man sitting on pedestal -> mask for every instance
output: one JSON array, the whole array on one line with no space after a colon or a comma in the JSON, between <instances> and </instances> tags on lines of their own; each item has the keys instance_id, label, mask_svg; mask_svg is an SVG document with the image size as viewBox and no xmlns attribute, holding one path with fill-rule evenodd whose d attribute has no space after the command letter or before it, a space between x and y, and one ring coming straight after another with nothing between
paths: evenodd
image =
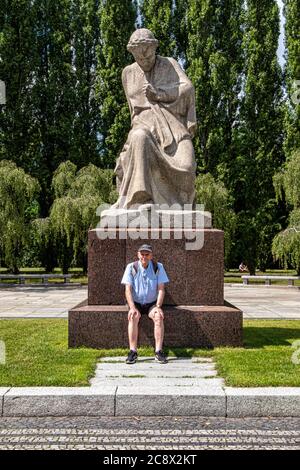
<instances>
[{"instance_id":1,"label":"man sitting on pedestal","mask_svg":"<svg viewBox=\"0 0 300 470\"><path fill-rule=\"evenodd\" d=\"M139 248L138 253L139 261L133 262L128 264L124 273L121 283L125 285L125 295L129 307L128 318L128 333L130 350L126 362L128 364L134 364L137 359L138 324L141 315L148 314L148 317L153 320L154 324L155 350L155 360L161 363L167 363L166 357L162 349L164 334L164 315L162 307L165 291L164 284L169 282L168 278L162 263L158 263L152 260L153 257L152 246L145 244Z\"/></svg>"}]
</instances>

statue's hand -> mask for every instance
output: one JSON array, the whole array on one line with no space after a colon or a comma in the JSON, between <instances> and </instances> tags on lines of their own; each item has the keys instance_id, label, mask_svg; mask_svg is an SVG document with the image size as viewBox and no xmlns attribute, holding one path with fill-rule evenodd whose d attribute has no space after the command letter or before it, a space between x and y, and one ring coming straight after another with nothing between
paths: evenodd
<instances>
[{"instance_id":1,"label":"statue's hand","mask_svg":"<svg viewBox=\"0 0 300 470\"><path fill-rule=\"evenodd\" d=\"M144 85L143 90L145 94L149 101L159 101L159 97L157 92L155 88L149 83Z\"/></svg>"}]
</instances>

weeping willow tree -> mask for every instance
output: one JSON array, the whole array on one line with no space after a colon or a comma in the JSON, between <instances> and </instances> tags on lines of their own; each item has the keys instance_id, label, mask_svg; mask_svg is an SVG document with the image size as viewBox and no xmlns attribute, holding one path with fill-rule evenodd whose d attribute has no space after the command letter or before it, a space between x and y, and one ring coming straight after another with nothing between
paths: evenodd
<instances>
[{"instance_id":1,"label":"weeping willow tree","mask_svg":"<svg viewBox=\"0 0 300 470\"><path fill-rule=\"evenodd\" d=\"M228 191L222 182L216 181L211 174L208 173L204 175L199 175L196 179L196 202L199 204L203 204L206 210L212 213L213 226L224 231L225 259L225 264L227 268L229 265L230 254L236 222L236 216L232 208L233 201Z\"/></svg>"},{"instance_id":2,"label":"weeping willow tree","mask_svg":"<svg viewBox=\"0 0 300 470\"><path fill-rule=\"evenodd\" d=\"M285 197L286 202L292 209L289 216L289 223L287 228L276 235L273 240L272 247L272 252L275 260L279 260L282 265L286 268L290 266L297 270L298 275L300 275L300 183L300 149L293 153L291 158L286 164L284 169L275 175L273 181L276 193L277 200L283 199Z\"/></svg>"},{"instance_id":3,"label":"weeping willow tree","mask_svg":"<svg viewBox=\"0 0 300 470\"><path fill-rule=\"evenodd\" d=\"M49 217L44 219L38 219L32 224L32 228L35 232L35 238L41 250L47 251L50 247L54 247L55 257L62 271L66 273L71 264L80 264L86 273L87 267L87 230L95 227L99 221L96 211L98 206L104 203L113 203L117 198L117 194L113 184L113 175L112 170L102 170L91 163L77 171L76 165L68 160L60 164L53 175L52 187L55 199L50 211Z\"/></svg>"},{"instance_id":4,"label":"weeping willow tree","mask_svg":"<svg viewBox=\"0 0 300 470\"><path fill-rule=\"evenodd\" d=\"M30 221L39 215L39 206L37 200L40 190L40 186L37 180L27 174L13 162L8 160L2 160L0 163L0 253L6 267L14 273L18 273L24 252L28 246L30 235Z\"/></svg>"}]
</instances>

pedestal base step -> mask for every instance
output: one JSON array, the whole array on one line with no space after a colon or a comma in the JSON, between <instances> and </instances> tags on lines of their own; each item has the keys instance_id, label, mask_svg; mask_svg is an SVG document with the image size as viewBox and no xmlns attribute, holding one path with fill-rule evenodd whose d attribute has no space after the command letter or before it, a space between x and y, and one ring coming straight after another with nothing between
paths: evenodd
<instances>
[{"instance_id":1,"label":"pedestal base step","mask_svg":"<svg viewBox=\"0 0 300 470\"><path fill-rule=\"evenodd\" d=\"M209 348L221 346L228 346L239 347L243 345L242 334L242 311L227 303L223 306L164 306L164 322L165 328L164 347L186 347ZM83 346L102 349L119 348L128 348L128 321L127 317L128 311L127 306L113 305L88 305L86 300L69 311L69 347L76 347ZM143 315L140 320L139 327L139 346L154 346L153 321L147 315Z\"/></svg>"}]
</instances>

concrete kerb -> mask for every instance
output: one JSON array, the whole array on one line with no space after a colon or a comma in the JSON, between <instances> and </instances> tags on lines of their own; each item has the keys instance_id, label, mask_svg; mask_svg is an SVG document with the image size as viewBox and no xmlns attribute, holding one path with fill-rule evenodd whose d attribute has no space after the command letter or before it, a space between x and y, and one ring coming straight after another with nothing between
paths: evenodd
<instances>
[{"instance_id":1,"label":"concrete kerb","mask_svg":"<svg viewBox=\"0 0 300 470\"><path fill-rule=\"evenodd\" d=\"M300 417L300 387L237 388L207 385L191 387L162 388L159 393L155 387L141 387L133 392L132 387L117 386L107 386L82 387L0 387L1 408L1 416L5 417L56 416L194 416L241 417Z\"/></svg>"},{"instance_id":2,"label":"concrete kerb","mask_svg":"<svg viewBox=\"0 0 300 470\"><path fill-rule=\"evenodd\" d=\"M33 387L13 387L3 395L4 400L2 416L6 417L29 416L113 416L115 411L115 400L116 386L100 387Z\"/></svg>"},{"instance_id":3,"label":"concrete kerb","mask_svg":"<svg viewBox=\"0 0 300 470\"><path fill-rule=\"evenodd\" d=\"M224 389L227 399L227 416L236 418L239 417L265 417L269 416L278 417L300 417L300 387L275 387L253 388L241 388L225 387Z\"/></svg>"}]
</instances>

